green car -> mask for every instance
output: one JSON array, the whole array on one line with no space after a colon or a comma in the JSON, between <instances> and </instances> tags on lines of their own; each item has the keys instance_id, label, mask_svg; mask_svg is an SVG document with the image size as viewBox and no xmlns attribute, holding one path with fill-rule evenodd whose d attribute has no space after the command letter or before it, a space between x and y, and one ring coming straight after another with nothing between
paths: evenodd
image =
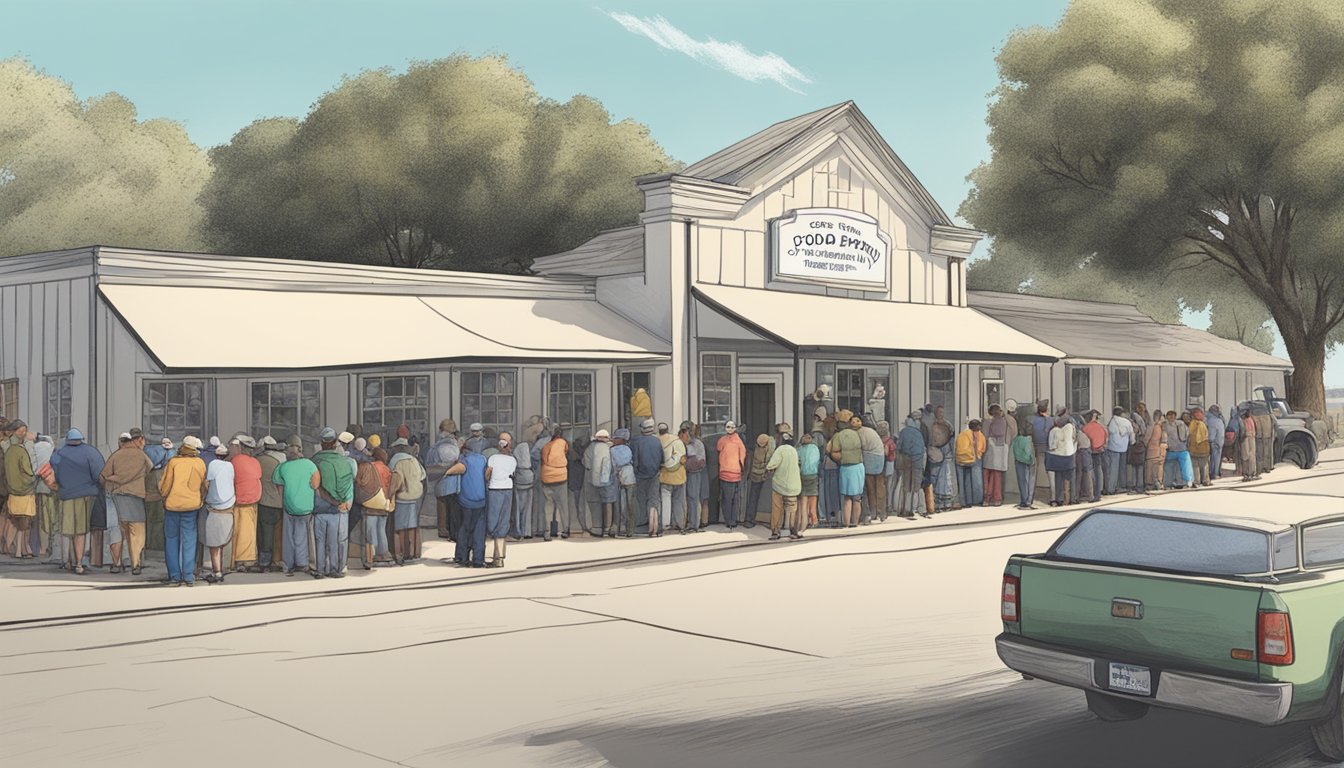
<instances>
[{"instance_id":1,"label":"green car","mask_svg":"<svg viewBox=\"0 0 1344 768\"><path fill-rule=\"evenodd\" d=\"M1170 495L1159 510L1118 506L1095 509L1080 517L1043 555L1013 555L1006 565L1001 591L1003 631L995 640L1002 663L1024 676L1084 690L1089 709L1103 721L1139 719L1153 706L1186 710L1267 726L1296 721L1310 722L1317 749L1332 761L1344 760L1344 715L1340 708L1344 641L1344 498L1302 495L1290 497L1220 489Z\"/></svg>"}]
</instances>

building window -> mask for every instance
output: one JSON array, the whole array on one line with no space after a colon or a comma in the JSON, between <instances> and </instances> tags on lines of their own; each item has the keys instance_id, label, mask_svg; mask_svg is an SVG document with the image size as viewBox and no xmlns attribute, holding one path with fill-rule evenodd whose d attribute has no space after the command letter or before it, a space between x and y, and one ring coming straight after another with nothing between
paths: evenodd
<instances>
[{"instance_id":1,"label":"building window","mask_svg":"<svg viewBox=\"0 0 1344 768\"><path fill-rule=\"evenodd\" d=\"M1186 371L1186 377L1187 407L1203 408L1205 404L1206 371L1201 370Z\"/></svg>"},{"instance_id":2,"label":"building window","mask_svg":"<svg viewBox=\"0 0 1344 768\"><path fill-rule=\"evenodd\" d=\"M251 382L251 431L256 436L270 435L283 442L290 434L297 434L306 445L315 443L323 425L321 421L321 381L316 379L260 382Z\"/></svg>"},{"instance_id":3,"label":"building window","mask_svg":"<svg viewBox=\"0 0 1344 768\"><path fill-rule=\"evenodd\" d=\"M1082 413L1092 408L1090 400L1091 383L1090 379L1091 367L1078 367L1068 366L1069 392L1068 406L1074 413Z\"/></svg>"},{"instance_id":4,"label":"building window","mask_svg":"<svg viewBox=\"0 0 1344 768\"><path fill-rule=\"evenodd\" d=\"M621 426L632 429L636 428L631 411L631 400L636 390L643 388L650 398L651 403L652 393L651 385L652 373L648 371L622 371L620 375L621 409L622 417Z\"/></svg>"},{"instance_id":5,"label":"building window","mask_svg":"<svg viewBox=\"0 0 1344 768\"><path fill-rule=\"evenodd\" d=\"M147 440L158 440L166 437L178 443L186 435L205 436L208 430L206 420L207 381L201 380L163 381L156 380L143 382L142 403L142 417Z\"/></svg>"},{"instance_id":6,"label":"building window","mask_svg":"<svg viewBox=\"0 0 1344 768\"><path fill-rule=\"evenodd\" d=\"M18 379L0 380L0 414L10 419L19 418L18 411L18 391L19 383Z\"/></svg>"},{"instance_id":7,"label":"building window","mask_svg":"<svg viewBox=\"0 0 1344 768\"><path fill-rule=\"evenodd\" d=\"M384 439L394 435L399 425L406 424L413 435L420 437L422 445L430 433L429 397L430 387L430 378L427 374L406 376L364 376L360 377L361 401L361 423L366 434L381 434Z\"/></svg>"},{"instance_id":8,"label":"building window","mask_svg":"<svg viewBox=\"0 0 1344 768\"><path fill-rule=\"evenodd\" d=\"M853 369L840 367L837 371L834 399L838 410L848 410L853 414L862 415L866 412L865 381L865 370L861 368Z\"/></svg>"},{"instance_id":9,"label":"building window","mask_svg":"<svg viewBox=\"0 0 1344 768\"><path fill-rule=\"evenodd\" d=\"M498 370L494 371L464 371L461 375L461 413L466 424L460 425L464 428L472 423L477 423L496 432L514 430L517 423L515 405L517 386L517 375L515 371ZM556 419L553 412L551 418Z\"/></svg>"},{"instance_id":10,"label":"building window","mask_svg":"<svg viewBox=\"0 0 1344 768\"><path fill-rule=\"evenodd\" d=\"M928 402L936 407L940 405L944 407L946 419L954 425L958 423L954 409L956 395L955 374L955 366L928 366Z\"/></svg>"},{"instance_id":11,"label":"building window","mask_svg":"<svg viewBox=\"0 0 1344 768\"><path fill-rule=\"evenodd\" d=\"M45 376L45 426L53 435L64 436L71 428L73 374L69 372L54 374Z\"/></svg>"},{"instance_id":12,"label":"building window","mask_svg":"<svg viewBox=\"0 0 1344 768\"><path fill-rule=\"evenodd\" d=\"M1113 406L1122 407L1126 413L1131 412L1136 404L1143 400L1144 378L1144 368L1117 368L1113 371L1114 393Z\"/></svg>"},{"instance_id":13,"label":"building window","mask_svg":"<svg viewBox=\"0 0 1344 768\"><path fill-rule=\"evenodd\" d=\"M591 431L592 423L592 373L548 373L549 413L555 424L568 432L578 429Z\"/></svg>"},{"instance_id":14,"label":"building window","mask_svg":"<svg viewBox=\"0 0 1344 768\"><path fill-rule=\"evenodd\" d=\"M732 418L731 413L733 402L733 358L731 354L721 353L703 353L701 357L701 379L702 405L701 416L702 430L705 435L722 432L723 425Z\"/></svg>"}]
</instances>

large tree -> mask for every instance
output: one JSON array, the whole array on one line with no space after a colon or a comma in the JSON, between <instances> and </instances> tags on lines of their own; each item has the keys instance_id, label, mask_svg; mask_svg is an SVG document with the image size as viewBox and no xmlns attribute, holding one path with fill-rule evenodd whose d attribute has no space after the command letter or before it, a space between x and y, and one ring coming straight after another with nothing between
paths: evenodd
<instances>
[{"instance_id":1,"label":"large tree","mask_svg":"<svg viewBox=\"0 0 1344 768\"><path fill-rule=\"evenodd\" d=\"M383 70L365 72L344 82L319 100L304 119L278 118L259 121L239 131L227 145L211 150L217 172L206 193L210 234L217 247L248 254L488 271L522 271L536 257L575 246L603 229L635 222L642 201L632 182L634 176L670 170L674 165L644 126L628 120L614 123L598 101L579 95L564 103L541 98L529 80L501 57L455 57L414 64L402 75Z\"/></svg>"},{"instance_id":2,"label":"large tree","mask_svg":"<svg viewBox=\"0 0 1344 768\"><path fill-rule=\"evenodd\" d=\"M1059 271L1085 258L1121 277L1169 272L1172 280L1236 279L1272 317L1295 368L1289 399L1320 416L1324 413L1323 363L1344 318L1344 5L1334 0L1074 0L1056 28L1018 30L1006 41L998 58L1001 80L989 110L991 161L972 172L973 189L961 208L961 215L999 240L1037 252Z\"/></svg>"},{"instance_id":3,"label":"large tree","mask_svg":"<svg viewBox=\"0 0 1344 768\"><path fill-rule=\"evenodd\" d=\"M69 84L40 72L21 59L0 60L0 257L95 243L169 249L199 249L203 211L197 199L211 173L207 154L191 142L180 124L162 119L139 121L133 103L113 92L85 100L77 99Z\"/></svg>"}]
</instances>

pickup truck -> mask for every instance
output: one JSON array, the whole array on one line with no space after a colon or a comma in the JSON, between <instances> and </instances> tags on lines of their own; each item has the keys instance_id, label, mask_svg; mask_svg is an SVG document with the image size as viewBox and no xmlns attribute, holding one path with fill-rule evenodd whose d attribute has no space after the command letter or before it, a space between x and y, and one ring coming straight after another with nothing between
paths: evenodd
<instances>
[{"instance_id":1,"label":"pickup truck","mask_svg":"<svg viewBox=\"0 0 1344 768\"><path fill-rule=\"evenodd\" d=\"M1098 508L1083 515L1043 554L1011 556L1006 565L1001 586L1002 633L995 640L1002 663L1026 677L1083 690L1091 712L1103 721L1133 720L1157 706L1185 710L1266 726L1309 721L1317 749L1330 760L1344 760L1344 714L1341 710L1342 654L1344 647L1344 498L1297 495L1289 505L1263 493L1219 489L1166 497L1160 510L1125 505Z\"/></svg>"}]
</instances>

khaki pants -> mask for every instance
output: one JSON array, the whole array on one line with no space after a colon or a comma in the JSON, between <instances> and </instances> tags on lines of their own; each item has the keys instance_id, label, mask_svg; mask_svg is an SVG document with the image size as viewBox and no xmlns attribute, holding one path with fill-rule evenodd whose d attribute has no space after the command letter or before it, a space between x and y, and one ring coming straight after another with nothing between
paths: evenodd
<instances>
[{"instance_id":1,"label":"khaki pants","mask_svg":"<svg viewBox=\"0 0 1344 768\"><path fill-rule=\"evenodd\" d=\"M141 522L120 522L119 526L122 534L123 548L128 550L132 568L140 568L146 541L145 535L146 524ZM120 567L120 563L113 564Z\"/></svg>"},{"instance_id":2,"label":"khaki pants","mask_svg":"<svg viewBox=\"0 0 1344 768\"><path fill-rule=\"evenodd\" d=\"M235 505L232 511L233 521L232 561L235 567L255 564L258 558L256 542L258 508L256 504L248 505Z\"/></svg>"},{"instance_id":3,"label":"khaki pants","mask_svg":"<svg viewBox=\"0 0 1344 768\"><path fill-rule=\"evenodd\" d=\"M784 496L777 492L772 492L771 515L771 527L772 535L779 535L782 525L787 525L791 535L797 535L799 527L798 517L799 501L798 496Z\"/></svg>"},{"instance_id":4,"label":"khaki pants","mask_svg":"<svg viewBox=\"0 0 1344 768\"><path fill-rule=\"evenodd\" d=\"M1197 456L1191 455L1191 460L1193 467L1193 485L1202 485L1210 483L1210 456Z\"/></svg>"}]
</instances>

